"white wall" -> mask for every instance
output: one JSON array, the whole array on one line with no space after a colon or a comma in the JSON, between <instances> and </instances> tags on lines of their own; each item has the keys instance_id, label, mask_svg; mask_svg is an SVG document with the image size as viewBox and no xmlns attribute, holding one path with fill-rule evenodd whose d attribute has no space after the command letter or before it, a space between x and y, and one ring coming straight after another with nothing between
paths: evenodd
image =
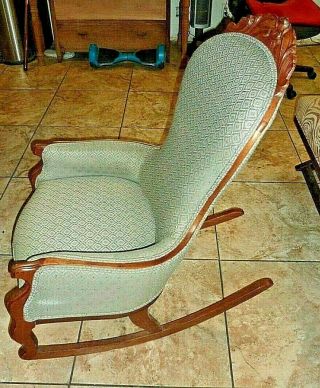
<instances>
[{"instance_id":1,"label":"white wall","mask_svg":"<svg viewBox=\"0 0 320 388\"><path fill-rule=\"evenodd\" d=\"M211 27L213 27L217 26L220 22L223 16L223 11L226 0L213 0L212 10ZM176 15L176 8L179 4L179 0L171 0L171 35L172 39L176 39L178 31L178 18ZM191 28L191 32L192 34L192 30Z\"/></svg>"}]
</instances>

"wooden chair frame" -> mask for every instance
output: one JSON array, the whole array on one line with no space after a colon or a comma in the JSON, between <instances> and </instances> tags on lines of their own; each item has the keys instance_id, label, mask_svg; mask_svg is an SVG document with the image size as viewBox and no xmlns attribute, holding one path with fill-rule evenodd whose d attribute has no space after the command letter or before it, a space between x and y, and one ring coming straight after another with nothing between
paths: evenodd
<instances>
[{"instance_id":1,"label":"wooden chair frame","mask_svg":"<svg viewBox=\"0 0 320 388\"><path fill-rule=\"evenodd\" d=\"M263 136L269 122L275 113L288 85L296 61L295 48L295 35L287 20L269 15L255 17L251 16L244 18L236 25L232 23L228 26L227 31L236 32L252 35L267 45L273 54L277 65L278 75L278 83L270 106L257 129L237 158L228 172L202 208L181 243L169 253L155 260L140 262L97 262L73 259L53 258L45 258L32 261L10 261L9 270L11 277L25 281L22 287L17 286L6 294L5 304L11 318L9 326L9 334L14 340L22 345L18 352L22 359L39 359L79 355L126 347L143 343L170 335L195 325L224 312L257 295L272 286L272 280L268 278L260 279L222 299L202 309L170 322L160 325L148 312L150 304L140 309L121 316L128 316L133 323L143 330L119 337L74 343L45 345L39 345L36 337L33 332L34 327L38 324L53 322L94 319L116 318L120 315L114 316L56 319L29 322L25 321L23 311L24 305L30 294L35 273L39 269L46 266L78 266L97 267L122 268L127 270L139 268L145 268L161 264L171 259L186 246L214 200L231 178L236 170L246 157L257 140ZM236 207L208 216L201 229L217 225L243 215L243 210ZM33 141L32 148L34 153L40 157L45 146L58 140L50 141ZM42 165L41 161L30 170L29 176L33 189L36 178L41 171Z\"/></svg>"}]
</instances>

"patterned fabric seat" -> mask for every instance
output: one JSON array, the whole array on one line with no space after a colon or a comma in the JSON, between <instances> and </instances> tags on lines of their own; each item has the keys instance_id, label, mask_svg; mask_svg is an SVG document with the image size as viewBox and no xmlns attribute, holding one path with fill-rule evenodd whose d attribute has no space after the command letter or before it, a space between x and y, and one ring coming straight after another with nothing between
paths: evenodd
<instances>
[{"instance_id":1,"label":"patterned fabric seat","mask_svg":"<svg viewBox=\"0 0 320 388\"><path fill-rule=\"evenodd\" d=\"M155 243L155 222L150 205L138 184L134 182L120 178L104 176L90 176L65 179L46 180L39 183L37 190L28 203L17 223L14 241L14 254L17 260L25 260L36 255L62 251L95 252L128 251L145 247Z\"/></svg>"}]
</instances>

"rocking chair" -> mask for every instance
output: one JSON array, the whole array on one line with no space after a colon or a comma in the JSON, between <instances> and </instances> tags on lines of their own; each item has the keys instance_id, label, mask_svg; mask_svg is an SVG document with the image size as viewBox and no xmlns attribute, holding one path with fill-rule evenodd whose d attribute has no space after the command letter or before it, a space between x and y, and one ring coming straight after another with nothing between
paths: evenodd
<instances>
[{"instance_id":1,"label":"rocking chair","mask_svg":"<svg viewBox=\"0 0 320 388\"><path fill-rule=\"evenodd\" d=\"M243 210L235 207L211 215L212 205L255 148L272 122L289 82L295 64L295 38L291 27L286 19L267 15L242 19L238 25L229 24L228 32L208 40L195 52L185 71L171 129L164 145L159 147L132 142L109 140L79 141L57 140L32 142L32 151L43 159L30 171L29 177L34 191L17 218L12 242L13 258L9 264L9 271L12 277L19 280L18 285L5 296L5 303L11 318L8 334L22 346L18 352L22 359L40 359L85 354L126 347L161 338L205 321L257 295L272 285L271 278L260 279L217 302L191 314L161 325L148 312L149 306L154 303L165 287L166 282L183 258L199 230L216 225L242 215ZM129 335L77 343L39 345L33 331L36 324L64 321L113 318L126 316L142 330Z\"/></svg>"}]
</instances>

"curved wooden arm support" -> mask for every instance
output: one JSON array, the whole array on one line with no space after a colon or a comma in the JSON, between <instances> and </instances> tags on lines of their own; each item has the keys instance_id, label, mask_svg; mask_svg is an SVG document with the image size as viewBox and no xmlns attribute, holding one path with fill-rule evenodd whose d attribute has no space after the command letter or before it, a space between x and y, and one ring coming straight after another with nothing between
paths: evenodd
<instances>
[{"instance_id":1,"label":"curved wooden arm support","mask_svg":"<svg viewBox=\"0 0 320 388\"><path fill-rule=\"evenodd\" d=\"M12 328L10 334L13 339L23 345L19 351L20 357L24 359L42 359L80 355L117 349L140 344L165 337L201 323L228 310L261 293L273 285L272 280L268 278L262 278L239 290L217 302L195 312L167 323L161 325L152 317L148 314L148 306L137 313L128 314L129 318L136 324L141 327L145 327L145 330L130 334L112 338L74 343L47 345L42 345L38 346L36 338L32 332L35 323L24 322L23 318L17 322L12 318ZM10 314L13 312L11 307L14 303L11 299L15 297L13 296L11 291L6 298L6 305Z\"/></svg>"},{"instance_id":2,"label":"curved wooden arm support","mask_svg":"<svg viewBox=\"0 0 320 388\"><path fill-rule=\"evenodd\" d=\"M235 208L230 208L223 211L217 212L213 214L208 216L204 222L201 228L202 229L217 225L224 222L231 220L238 217L242 216L244 213L243 209L233 207Z\"/></svg>"}]
</instances>

